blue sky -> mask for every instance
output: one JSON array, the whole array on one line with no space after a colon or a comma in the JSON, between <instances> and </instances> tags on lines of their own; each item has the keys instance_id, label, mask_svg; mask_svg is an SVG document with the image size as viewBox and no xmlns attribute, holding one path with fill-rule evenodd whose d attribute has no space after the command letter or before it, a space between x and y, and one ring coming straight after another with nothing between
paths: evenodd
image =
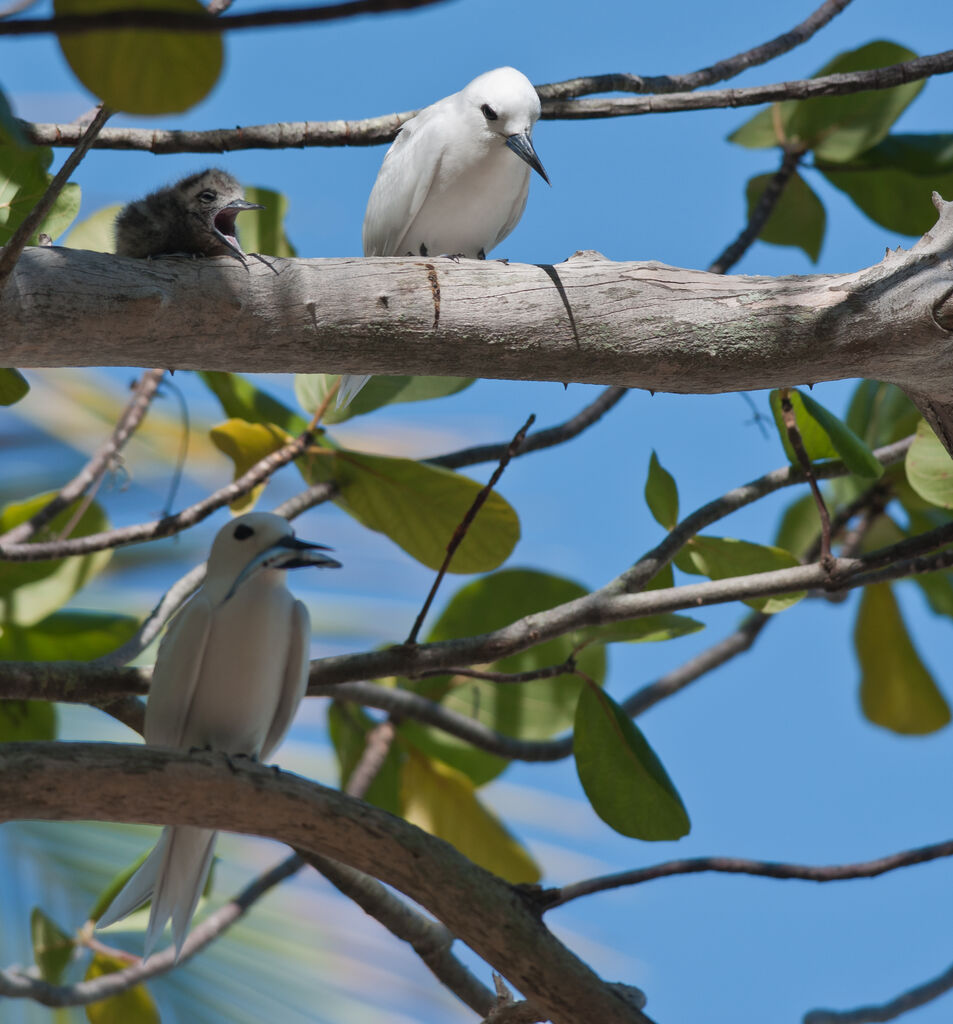
<instances>
[{"instance_id":1,"label":"blue sky","mask_svg":"<svg viewBox=\"0 0 953 1024\"><path fill-rule=\"evenodd\" d=\"M851 636L855 598L839 606L806 601L773 622L754 651L647 714L640 723L679 787L693 819L693 833L682 842L645 845L614 834L584 805L572 765L515 766L487 795L548 868L551 884L678 856L721 854L826 863L862 859L949 837L951 729L921 740L900 738L866 723L859 714ZM813 1006L846 1007L881 1001L942 971L950 964L951 866L940 862L870 881L825 885L713 876L671 879L580 901L550 915L550 923L605 976L642 985L659 1023L795 1021ZM284 120L356 118L421 106L455 90L484 69L512 63L537 83L600 72L681 73L706 65L787 30L808 13L808 3L735 0L647 5L613 0L461 0L417 12L316 27L235 33L226 39L227 70L209 98L182 118L156 118L155 124L206 128ZM516 261L557 263L579 249L596 249L615 260L648 259L703 268L742 227L746 178L775 169L776 155L729 145L724 137L754 112L735 110L588 122L540 122L534 141L554 187L534 179L524 220L494 254ZM683 512L785 462L777 438L764 439L739 396L670 396L633 392L608 418L571 445L516 461L500 487L520 513L524 536L509 564L550 569L595 587L616 574L661 536L640 496L652 448L679 482ZM431 575L336 511L323 509L305 518L300 533L334 544L346 568L310 600L334 624L317 652L352 650L402 638ZM378 148L231 153L217 161L245 182L279 189L290 199L288 231L301 256L359 255L363 207L385 150ZM572 415L597 392L583 385L485 382L440 403L392 407L338 431L341 440L421 455L510 436L532 410L542 426ZM950 8L944 0L855 3L804 47L731 83L747 85L808 76L838 52L883 37L925 54L944 48ZM770 275L852 271L879 261L886 246L910 243L867 221L840 193L808 173L828 211L828 236L816 268L798 250L755 244L736 271ZM91 107L51 40L0 40L0 84L22 117L66 122ZM84 193L82 217L107 204L127 201L209 163L206 157L92 152L75 176ZM675 644L616 647L611 652L610 690L621 698L731 630L741 613L721 607L701 614L709 629ZM948 697L953 696L949 666L950 622L935 620L908 585L898 590L918 647ZM165 545L168 560L122 582L146 609L222 522L218 517L193 544ZM932 80L896 127L905 132L950 132L953 79ZM281 763L318 774L331 771L320 741L321 711L307 707ZM769 539L786 497L741 512L712 532ZM117 521L152 516L159 486L139 480L128 498L115 496ZM411 1018L463 1021L469 1014L409 1000ZM177 375L197 417L215 420L215 409L186 375ZM841 413L853 385L819 384L814 396ZM918 1024L949 1021L951 997L909 1015ZM205 463L186 483L185 498L201 495ZM101 727L91 714L72 727L79 736ZM216 481L229 478L226 464L210 460ZM81 455L56 449L64 471ZM267 383L290 400L286 377ZM101 378L117 390L127 370ZM295 482L282 477L273 493L284 496ZM7 412L4 431L20 429Z\"/></svg>"}]
</instances>

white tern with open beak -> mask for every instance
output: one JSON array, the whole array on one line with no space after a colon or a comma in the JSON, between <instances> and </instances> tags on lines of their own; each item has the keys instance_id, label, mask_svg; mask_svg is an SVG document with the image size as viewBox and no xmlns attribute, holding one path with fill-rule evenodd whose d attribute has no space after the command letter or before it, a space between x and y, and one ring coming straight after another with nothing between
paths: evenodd
<instances>
[{"instance_id":1,"label":"white tern with open beak","mask_svg":"<svg viewBox=\"0 0 953 1024\"><path fill-rule=\"evenodd\" d=\"M322 546L298 540L286 519L271 513L251 513L235 519L219 531L210 551L205 582L172 621L158 651L145 716L144 738L148 744L179 749L207 748L231 755L267 760L286 734L308 683L310 620L305 606L286 589L284 570L308 566L339 567ZM164 829L157 845L98 920L97 928L116 922L152 899L144 956L152 952L170 916L177 959L209 872L216 832L192 826L169 826Z\"/></svg>"},{"instance_id":2,"label":"white tern with open beak","mask_svg":"<svg viewBox=\"0 0 953 1024\"><path fill-rule=\"evenodd\" d=\"M405 123L387 153L368 201L363 227L364 256L460 256L482 259L516 227L527 202L531 169L550 182L532 144L532 129L541 112L540 100L529 78L512 67L501 67L478 76L463 89L427 107ZM338 392L338 406L347 405L370 378L364 375L344 375Z\"/></svg>"}]
</instances>

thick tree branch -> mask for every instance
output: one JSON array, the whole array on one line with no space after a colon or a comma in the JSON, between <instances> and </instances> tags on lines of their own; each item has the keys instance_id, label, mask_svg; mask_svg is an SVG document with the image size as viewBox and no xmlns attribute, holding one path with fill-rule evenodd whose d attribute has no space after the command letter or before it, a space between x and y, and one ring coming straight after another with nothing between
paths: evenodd
<instances>
[{"instance_id":1,"label":"thick tree branch","mask_svg":"<svg viewBox=\"0 0 953 1024\"><path fill-rule=\"evenodd\" d=\"M879 69L737 89L669 93L644 97L543 101L542 118L550 120L579 120L749 106L791 99L806 99L818 96L841 95L887 88L953 71L953 51L946 51ZM199 131L122 128L107 129L96 142L97 148L149 151L156 154L189 152L216 153L246 149L278 149L323 146L379 145L392 141L401 125L418 111L414 110L349 121L291 122ZM27 138L40 145L55 146L73 145L78 136L74 125L20 122L20 126Z\"/></svg>"},{"instance_id":2,"label":"thick tree branch","mask_svg":"<svg viewBox=\"0 0 953 1024\"><path fill-rule=\"evenodd\" d=\"M595 1019L604 1024L644 1024L645 1018L556 939L515 889L461 856L452 846L391 815L315 783L260 765L226 765L219 754L192 754L115 744L4 744L0 749L0 819L144 821L154 824L186 824L269 836L297 848L339 860L396 888L421 904L551 1017L555 1024L568 1024Z\"/></svg>"},{"instance_id":3,"label":"thick tree branch","mask_svg":"<svg viewBox=\"0 0 953 1024\"><path fill-rule=\"evenodd\" d=\"M80 251L34 248L25 252L6 288L0 318L8 361L13 365L153 365L260 372L351 372L446 375L605 383L684 393L716 393L856 377L890 381L937 402L953 402L953 333L940 325L953 314L948 268L953 249L953 205L935 197L941 211L937 225L908 252L891 251L879 265L852 274L799 277L729 277L647 263L614 263L592 254L579 254L555 268L467 260L434 262L410 258L273 261L277 272L227 259L137 261ZM439 275L442 299L439 331L434 332L431 273Z\"/></svg>"},{"instance_id":4,"label":"thick tree branch","mask_svg":"<svg viewBox=\"0 0 953 1024\"><path fill-rule=\"evenodd\" d=\"M542 909L547 910L583 896L671 876L707 872L753 875L777 879L798 879L821 883L863 878L872 878L888 872L941 858L953 856L953 839L862 862L832 865L808 865L727 857L702 857L669 861L645 868L611 874L556 888L542 891L537 898Z\"/></svg>"}]
</instances>

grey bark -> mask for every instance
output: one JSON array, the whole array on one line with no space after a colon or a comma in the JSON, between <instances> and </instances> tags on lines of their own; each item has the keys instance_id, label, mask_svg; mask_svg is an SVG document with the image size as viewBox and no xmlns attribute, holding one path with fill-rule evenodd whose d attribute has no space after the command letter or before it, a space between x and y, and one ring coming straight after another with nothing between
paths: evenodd
<instances>
[{"instance_id":1,"label":"grey bark","mask_svg":"<svg viewBox=\"0 0 953 1024\"><path fill-rule=\"evenodd\" d=\"M910 250L889 252L881 263L851 274L776 278L716 275L654 263L613 263L593 252L581 253L556 266L425 258L273 260L274 268L227 258L134 260L68 249L32 248L23 253L0 301L0 363L19 367L109 365L268 372L282 371L457 375L613 384L682 393L716 393L865 376L897 383L933 409L933 421L945 422L944 405L953 402L953 206L934 196L941 215L936 226Z\"/></svg>"}]
</instances>

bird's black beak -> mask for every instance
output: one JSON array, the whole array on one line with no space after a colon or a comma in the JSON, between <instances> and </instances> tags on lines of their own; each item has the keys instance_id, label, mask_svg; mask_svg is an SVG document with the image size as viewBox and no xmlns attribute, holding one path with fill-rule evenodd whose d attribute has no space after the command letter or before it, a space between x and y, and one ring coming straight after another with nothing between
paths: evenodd
<instances>
[{"instance_id":1,"label":"bird's black beak","mask_svg":"<svg viewBox=\"0 0 953 1024\"><path fill-rule=\"evenodd\" d=\"M541 176L546 183L552 185L538 156L535 151L529 130L521 133L509 136L504 140L507 146Z\"/></svg>"},{"instance_id":2,"label":"bird's black beak","mask_svg":"<svg viewBox=\"0 0 953 1024\"><path fill-rule=\"evenodd\" d=\"M242 198L234 200L221 209L213 218L212 231L216 236L242 263L246 263L246 256L239 243L236 232L235 221L238 214L246 210L261 209L266 208L261 204L251 203Z\"/></svg>"},{"instance_id":3,"label":"bird's black beak","mask_svg":"<svg viewBox=\"0 0 953 1024\"><path fill-rule=\"evenodd\" d=\"M266 568L282 570L312 566L324 568L340 568L342 563L322 553L331 549L326 546L300 540L292 535L281 538L270 547L253 558L239 574L223 600L227 602L245 582L259 571Z\"/></svg>"}]
</instances>

